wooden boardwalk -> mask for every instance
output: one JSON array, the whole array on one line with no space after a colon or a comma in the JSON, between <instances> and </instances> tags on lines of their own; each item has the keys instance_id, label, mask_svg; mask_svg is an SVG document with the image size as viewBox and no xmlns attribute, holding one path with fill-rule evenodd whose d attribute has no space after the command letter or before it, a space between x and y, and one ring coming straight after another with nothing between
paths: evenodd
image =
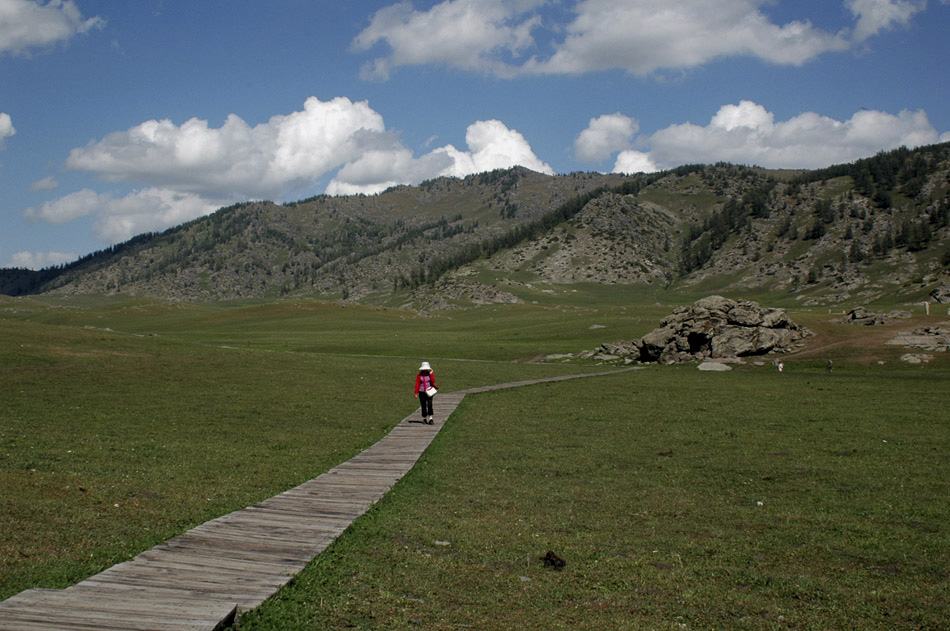
<instances>
[{"instance_id":1,"label":"wooden boardwalk","mask_svg":"<svg viewBox=\"0 0 950 631\"><path fill-rule=\"evenodd\" d=\"M0 631L173 631L211 631L232 625L238 611L247 611L261 604L331 544L333 540L386 493L412 467L466 394L611 373L593 373L497 385L437 395L434 425L418 423L418 409L373 446L318 477L268 500L214 519L66 589L29 589L0 603Z\"/></svg>"}]
</instances>

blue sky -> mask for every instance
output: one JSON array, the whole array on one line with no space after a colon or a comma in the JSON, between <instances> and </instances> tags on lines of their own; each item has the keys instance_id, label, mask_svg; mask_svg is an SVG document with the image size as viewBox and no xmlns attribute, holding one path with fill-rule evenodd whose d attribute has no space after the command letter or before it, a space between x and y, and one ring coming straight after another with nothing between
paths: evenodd
<instances>
[{"instance_id":1,"label":"blue sky","mask_svg":"<svg viewBox=\"0 0 950 631\"><path fill-rule=\"evenodd\" d=\"M68 261L146 231L162 230L238 201L266 199L282 202L320 194L376 193L392 185L521 165L545 173L652 171L688 163L724 161L778 168L816 168L872 155L881 150L950 141L950 0L460 0L401 2L318 0L0 0L0 266L39 268Z\"/></svg>"}]
</instances>

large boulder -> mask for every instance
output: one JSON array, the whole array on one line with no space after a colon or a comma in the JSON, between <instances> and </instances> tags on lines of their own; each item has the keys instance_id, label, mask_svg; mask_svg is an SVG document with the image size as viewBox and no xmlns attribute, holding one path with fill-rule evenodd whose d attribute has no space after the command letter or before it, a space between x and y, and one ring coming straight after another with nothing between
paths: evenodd
<instances>
[{"instance_id":1,"label":"large boulder","mask_svg":"<svg viewBox=\"0 0 950 631\"><path fill-rule=\"evenodd\" d=\"M774 349L779 342L779 335L764 327L746 326L732 326L724 328L722 332L711 339L710 347L712 357L737 357L764 354Z\"/></svg>"},{"instance_id":2,"label":"large boulder","mask_svg":"<svg viewBox=\"0 0 950 631\"><path fill-rule=\"evenodd\" d=\"M658 357L669 347L675 342L676 332L676 328L669 326L664 326L649 333L641 338L639 344L638 351L641 356L645 354Z\"/></svg>"},{"instance_id":3,"label":"large boulder","mask_svg":"<svg viewBox=\"0 0 950 631\"><path fill-rule=\"evenodd\" d=\"M757 303L745 300L736 301L719 296L711 296L700 300L689 307L680 307L661 321L661 326L633 343L639 354L638 359L642 362L654 362L669 363L710 358L729 358L762 355L775 352L786 352L792 349L795 343L811 333L793 323L784 310L760 307Z\"/></svg>"}]
</instances>

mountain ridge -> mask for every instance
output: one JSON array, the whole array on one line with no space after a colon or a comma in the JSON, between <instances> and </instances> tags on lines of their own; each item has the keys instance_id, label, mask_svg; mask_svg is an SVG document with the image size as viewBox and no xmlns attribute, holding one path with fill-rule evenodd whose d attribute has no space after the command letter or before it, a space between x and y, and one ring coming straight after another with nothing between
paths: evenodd
<instances>
[{"instance_id":1,"label":"mountain ridge","mask_svg":"<svg viewBox=\"0 0 950 631\"><path fill-rule=\"evenodd\" d=\"M581 283L790 293L810 304L836 303L858 297L867 300L899 294L911 300L950 282L950 142L911 150L902 148L851 163L810 171L779 171L729 164L689 165L658 173L628 176L585 173L549 176L518 167L458 178L440 178L412 186L396 186L375 196L315 197L290 203L250 202L234 205L160 233L147 233L64 266L38 271L0 270L0 293L109 294L121 293L193 301L305 296L422 308L517 300L547 286Z\"/></svg>"}]
</instances>

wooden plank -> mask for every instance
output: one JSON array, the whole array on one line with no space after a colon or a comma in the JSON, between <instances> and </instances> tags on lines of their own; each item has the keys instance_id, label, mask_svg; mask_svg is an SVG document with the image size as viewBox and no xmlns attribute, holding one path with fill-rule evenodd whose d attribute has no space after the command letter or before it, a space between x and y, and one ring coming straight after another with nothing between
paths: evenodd
<instances>
[{"instance_id":1,"label":"wooden plank","mask_svg":"<svg viewBox=\"0 0 950 631\"><path fill-rule=\"evenodd\" d=\"M245 512L240 514L232 515L225 519L216 520L215 524L227 527L235 527L275 534L286 533L289 539L296 539L308 541L322 533L331 532L341 525L346 526L350 524L355 516L323 515L315 515L307 519L297 516L291 516L261 512Z\"/></svg>"},{"instance_id":2,"label":"wooden plank","mask_svg":"<svg viewBox=\"0 0 950 631\"><path fill-rule=\"evenodd\" d=\"M400 477L410 470L411 466L384 464L378 464L366 461L352 462L344 463L331 470L331 475L335 473L357 471L371 476L375 475L384 476L393 476Z\"/></svg>"},{"instance_id":3,"label":"wooden plank","mask_svg":"<svg viewBox=\"0 0 950 631\"><path fill-rule=\"evenodd\" d=\"M93 602L100 599L118 600L125 599L131 602L145 602L158 605L173 603L181 603L189 606L218 605L238 602L238 599L216 596L203 589L197 590L181 585L171 583L158 586L138 585L120 582L94 583L88 579L63 591L71 597L83 598Z\"/></svg>"},{"instance_id":4,"label":"wooden plank","mask_svg":"<svg viewBox=\"0 0 950 631\"><path fill-rule=\"evenodd\" d=\"M196 551L190 551L186 554L182 554L180 550L163 549L165 550L152 549L135 557L151 564L192 568L200 568L208 572L218 569L229 572L245 572L263 575L280 575L298 571L306 565L302 560L295 563L282 560L273 560L269 561L225 558L220 555L206 554Z\"/></svg>"},{"instance_id":5,"label":"wooden plank","mask_svg":"<svg viewBox=\"0 0 950 631\"><path fill-rule=\"evenodd\" d=\"M195 547L200 547L212 550L231 549L234 554L254 555L259 558L268 557L276 558L285 557L291 560L310 560L311 556L307 550L295 545L287 545L280 542L272 541L262 542L243 539L236 533L205 533L200 535L196 534L181 535L167 542L168 545L180 546L184 548ZM328 536L327 541L331 540Z\"/></svg>"},{"instance_id":6,"label":"wooden plank","mask_svg":"<svg viewBox=\"0 0 950 631\"><path fill-rule=\"evenodd\" d=\"M108 624L106 620L121 621L127 626L133 620L153 626L155 622L179 626L204 626L211 617L224 618L236 610L236 603L194 602L189 605L161 603L150 603L148 608L143 610L142 604L128 599L114 600L100 598L93 600L77 598L61 598L59 599L46 599L30 605L22 604L15 604L4 609L4 618L11 614L21 620L51 621L55 619L85 618L97 620L102 624ZM37 612L36 605L43 605L42 612Z\"/></svg>"},{"instance_id":7,"label":"wooden plank","mask_svg":"<svg viewBox=\"0 0 950 631\"><path fill-rule=\"evenodd\" d=\"M46 630L53 629L123 629L133 631L188 629L211 631L234 619L238 604L206 600L202 602L192 601L188 604L174 603L150 603L144 610L141 602L126 598L118 600L102 597L93 599L85 598L72 598L65 592L60 592L58 597L53 597L49 594L35 601L4 601L3 615L0 619L0 629Z\"/></svg>"},{"instance_id":8,"label":"wooden plank","mask_svg":"<svg viewBox=\"0 0 950 631\"><path fill-rule=\"evenodd\" d=\"M272 595L276 591L275 586L269 585L264 586L226 585L183 576L174 578L174 590L186 593L192 596L201 596L210 600L220 600L225 599L236 602L243 608L248 601L260 602ZM102 577L98 576L87 579L89 585L104 588L121 587L148 588L157 590L167 589L170 582L168 577L148 576L122 576ZM148 607L148 603L145 599L140 603L144 609ZM281 583L276 586L285 584Z\"/></svg>"},{"instance_id":9,"label":"wooden plank","mask_svg":"<svg viewBox=\"0 0 950 631\"><path fill-rule=\"evenodd\" d=\"M0 631L215 631L225 627L218 624L211 626L198 626L174 624L163 624L159 622L136 624L134 620L122 621L112 621L102 618L91 618L85 619L75 616L64 615L60 618L52 618L40 613L21 616L13 615L0 621Z\"/></svg>"},{"instance_id":10,"label":"wooden plank","mask_svg":"<svg viewBox=\"0 0 950 631\"><path fill-rule=\"evenodd\" d=\"M334 533L328 532L303 543L296 541L286 541L273 538L254 536L237 529L230 529L223 525L219 527L203 526L202 530L189 533L195 541L207 541L211 546L234 545L246 544L244 549L253 552L271 554L286 554L295 559L303 554L298 552L332 539Z\"/></svg>"},{"instance_id":11,"label":"wooden plank","mask_svg":"<svg viewBox=\"0 0 950 631\"><path fill-rule=\"evenodd\" d=\"M272 573L261 574L249 571L200 568L179 564L141 563L123 567L114 571L103 572L88 579L90 583L99 585L115 583L126 585L143 586L156 584L162 586L173 585L210 593L219 593L223 596L241 593L255 593L277 581L281 584L287 580L279 581L285 576Z\"/></svg>"},{"instance_id":12,"label":"wooden plank","mask_svg":"<svg viewBox=\"0 0 950 631\"><path fill-rule=\"evenodd\" d=\"M320 510L329 513L346 513L361 514L374 504L371 500L355 500L344 495L332 495L325 493L320 494L318 489L311 490L302 489L292 494L283 495L261 504L263 506L272 507L280 509L286 507L291 510Z\"/></svg>"},{"instance_id":13,"label":"wooden plank","mask_svg":"<svg viewBox=\"0 0 950 631\"><path fill-rule=\"evenodd\" d=\"M245 509L250 512L262 511L274 515L297 516L305 517L314 516L337 517L351 517L361 515L373 504L369 502L331 505L331 500L303 496L299 497L288 497L280 501L262 503Z\"/></svg>"},{"instance_id":14,"label":"wooden plank","mask_svg":"<svg viewBox=\"0 0 950 631\"><path fill-rule=\"evenodd\" d=\"M309 524L287 522L279 519L275 516L273 520L267 520L265 515L235 515L225 519L218 519L201 525L192 530L197 533L222 531L230 529L244 531L252 535L257 534L266 535L268 530L274 533L281 533L283 540L288 543L294 543L305 544L311 541L320 539L324 534L335 531L341 524L348 524L351 520L329 517L316 518Z\"/></svg>"},{"instance_id":15,"label":"wooden plank","mask_svg":"<svg viewBox=\"0 0 950 631\"><path fill-rule=\"evenodd\" d=\"M281 575L289 573L289 567L303 562L291 563L275 560L269 561L238 559L226 559L218 555L211 555L192 552L185 554L175 550L157 550L153 549L139 555L135 558L138 565L145 568L162 567L178 567L201 569L206 572L212 572L219 569L222 573L238 573L243 572L249 575L258 575L262 576Z\"/></svg>"},{"instance_id":16,"label":"wooden plank","mask_svg":"<svg viewBox=\"0 0 950 631\"><path fill-rule=\"evenodd\" d=\"M153 550L167 550L171 553L192 555L202 557L222 559L226 562L231 560L238 561L295 565L309 563L309 554L304 555L300 554L294 556L269 552L250 551L238 547L229 541L227 546L217 545L224 542L205 540L185 540L187 541L166 542L157 546Z\"/></svg>"},{"instance_id":17,"label":"wooden plank","mask_svg":"<svg viewBox=\"0 0 950 631\"><path fill-rule=\"evenodd\" d=\"M380 496L378 485L372 488L363 483L359 483L341 476L331 482L328 477L318 481L311 487L300 491L305 494L328 499L335 498L357 498L373 504Z\"/></svg>"}]
</instances>

